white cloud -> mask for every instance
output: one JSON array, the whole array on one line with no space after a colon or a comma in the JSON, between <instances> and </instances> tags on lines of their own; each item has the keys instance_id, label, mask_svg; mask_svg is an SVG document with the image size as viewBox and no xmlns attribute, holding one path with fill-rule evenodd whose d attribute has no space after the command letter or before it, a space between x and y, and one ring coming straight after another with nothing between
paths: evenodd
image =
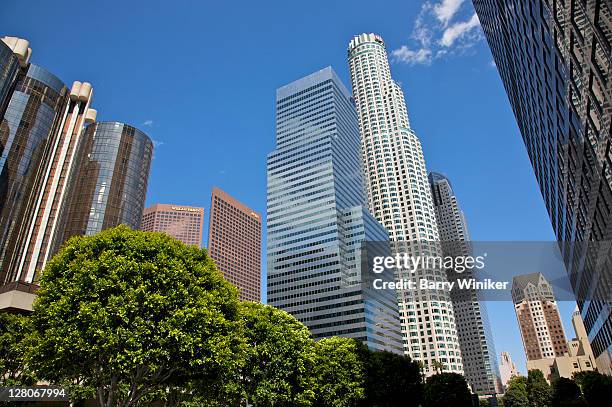
<instances>
[{"instance_id":1,"label":"white cloud","mask_svg":"<svg viewBox=\"0 0 612 407\"><path fill-rule=\"evenodd\" d=\"M432 33L430 28L426 23L427 17L431 10L431 6L427 1L422 7L415 21L413 31L411 37L419 43L422 48L429 48L431 43Z\"/></svg>"},{"instance_id":2,"label":"white cloud","mask_svg":"<svg viewBox=\"0 0 612 407\"><path fill-rule=\"evenodd\" d=\"M155 148L159 147L165 144L163 141L152 139L153 144Z\"/></svg>"},{"instance_id":3,"label":"white cloud","mask_svg":"<svg viewBox=\"0 0 612 407\"><path fill-rule=\"evenodd\" d=\"M444 26L448 25L448 24L453 17L458 11L464 0L443 0L442 2L433 6L433 11L436 17Z\"/></svg>"},{"instance_id":4,"label":"white cloud","mask_svg":"<svg viewBox=\"0 0 612 407\"><path fill-rule=\"evenodd\" d=\"M143 122L144 127L145 126L152 127L154 123L154 121L150 119Z\"/></svg>"},{"instance_id":5,"label":"white cloud","mask_svg":"<svg viewBox=\"0 0 612 407\"><path fill-rule=\"evenodd\" d=\"M470 31L479 26L479 21L477 15L474 13L470 19L466 21L457 23L454 24L444 30L442 37L439 42L441 46L448 47L453 45L456 41L469 33Z\"/></svg>"},{"instance_id":6,"label":"white cloud","mask_svg":"<svg viewBox=\"0 0 612 407\"><path fill-rule=\"evenodd\" d=\"M489 65L491 66L489 67L496 68L496 62L493 60L491 60Z\"/></svg>"},{"instance_id":7,"label":"white cloud","mask_svg":"<svg viewBox=\"0 0 612 407\"><path fill-rule=\"evenodd\" d=\"M429 65L435 60L463 54L482 38L477 15L472 11L471 17L467 8L461 8L466 0L439 0L435 2L426 1L422 6L420 11L413 24L413 30L407 43L392 51L395 61L412 65Z\"/></svg>"},{"instance_id":8,"label":"white cloud","mask_svg":"<svg viewBox=\"0 0 612 407\"><path fill-rule=\"evenodd\" d=\"M406 45L404 45L398 49L392 51L392 55L398 60L405 63L412 65L417 64L423 64L427 65L431 63L432 58L432 54L431 50L423 48L417 50L413 50L409 49Z\"/></svg>"}]
</instances>

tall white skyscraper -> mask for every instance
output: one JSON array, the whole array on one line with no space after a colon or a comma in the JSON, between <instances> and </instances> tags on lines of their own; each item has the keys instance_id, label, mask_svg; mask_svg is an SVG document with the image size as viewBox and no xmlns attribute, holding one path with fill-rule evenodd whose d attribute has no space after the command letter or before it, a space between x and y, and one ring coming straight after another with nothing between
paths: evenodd
<instances>
[{"instance_id":1,"label":"tall white skyscraper","mask_svg":"<svg viewBox=\"0 0 612 407\"><path fill-rule=\"evenodd\" d=\"M410 127L404 96L400 85L392 80L384 40L376 34L361 34L353 38L348 47L348 55L354 99L356 103L360 128L366 190L369 209L388 231L390 239L395 242L406 242L403 252L412 255L440 256L441 252L434 208L420 141ZM463 367L452 305L448 291L400 290L398 296L405 353L424 364L427 374L432 374L435 370L432 365L434 361L443 362L446 371L462 373ZM418 281L422 278L438 281L446 281L445 271L441 269L419 269L415 274L399 269L397 273L397 279Z\"/></svg>"}]
</instances>

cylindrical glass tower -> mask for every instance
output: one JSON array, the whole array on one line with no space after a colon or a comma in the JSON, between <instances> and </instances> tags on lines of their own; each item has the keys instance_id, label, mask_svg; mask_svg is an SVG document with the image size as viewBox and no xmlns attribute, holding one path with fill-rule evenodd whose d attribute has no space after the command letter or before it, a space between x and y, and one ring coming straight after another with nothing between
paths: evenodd
<instances>
[{"instance_id":1,"label":"cylindrical glass tower","mask_svg":"<svg viewBox=\"0 0 612 407\"><path fill-rule=\"evenodd\" d=\"M0 283L15 280L16 276L11 276L7 265L16 255L16 239L22 234L20 229L25 228L25 220L35 204L32 198L40 187L36 181L41 169L49 138L53 137L68 100L68 90L61 80L41 67L31 64L24 75L20 73L0 126Z\"/></svg>"},{"instance_id":2,"label":"cylindrical glass tower","mask_svg":"<svg viewBox=\"0 0 612 407\"><path fill-rule=\"evenodd\" d=\"M89 235L120 224L124 224L134 229L139 229L145 200L153 147L151 139L143 132L129 125L116 122L96 122L87 127L79 145L74 167L70 177L69 194L64 206L62 230L56 235L54 245L56 251L70 237L76 235Z\"/></svg>"}]
</instances>

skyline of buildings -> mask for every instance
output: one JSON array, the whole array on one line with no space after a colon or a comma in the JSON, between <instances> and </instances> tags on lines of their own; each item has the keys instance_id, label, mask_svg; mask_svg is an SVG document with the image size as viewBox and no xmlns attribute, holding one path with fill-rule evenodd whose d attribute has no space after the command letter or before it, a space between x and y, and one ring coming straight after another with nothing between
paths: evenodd
<instances>
[{"instance_id":1,"label":"skyline of buildings","mask_svg":"<svg viewBox=\"0 0 612 407\"><path fill-rule=\"evenodd\" d=\"M472 0L513 110L549 215L567 271L600 370L612 375L612 308L610 301L612 285L612 159L610 75L612 31L612 13L610 3L605 1L524 0Z\"/></svg>"},{"instance_id":2,"label":"skyline of buildings","mask_svg":"<svg viewBox=\"0 0 612 407\"><path fill-rule=\"evenodd\" d=\"M486 304L479 300L476 289L454 289L450 293L453 306L466 379L474 392L483 395L489 395L503 392L498 364ZM455 258L473 255L466 218L458 202L449 179L440 173L430 172L428 179L431 187L435 211L444 255ZM456 281L460 279L475 278L473 270L465 270L459 273L452 269L446 269L448 281Z\"/></svg>"},{"instance_id":3,"label":"skyline of buildings","mask_svg":"<svg viewBox=\"0 0 612 407\"><path fill-rule=\"evenodd\" d=\"M363 33L354 37L348 45L348 60L353 93L358 116L366 193L369 210L387 230L392 242L409 242L400 248L404 253L415 256L425 253L434 256L441 254L440 239L421 143L410 126L404 95L400 85L392 79L384 41L380 35ZM449 293L443 290L398 290L398 299L405 353L424 364L426 375L435 374L434 361L442 361L449 372L463 373L463 366L453 308ZM431 278L437 281L446 281L446 272L440 268L421 268L413 272L396 268L397 280L418 282L420 278Z\"/></svg>"},{"instance_id":4,"label":"skyline of buildings","mask_svg":"<svg viewBox=\"0 0 612 407\"><path fill-rule=\"evenodd\" d=\"M209 255L227 280L238 288L240 300L261 302L261 276L262 224L261 215L218 188L214 186L211 196L208 248Z\"/></svg>"},{"instance_id":5,"label":"skyline of buildings","mask_svg":"<svg viewBox=\"0 0 612 407\"><path fill-rule=\"evenodd\" d=\"M367 211L363 182L359 132L356 114L349 92L330 66L277 89L276 96L276 149L267 156L267 299L269 304L288 312L308 327L315 339L336 336L355 338L373 349L402 353L402 344L396 297L394 291L365 289L362 284L368 271L362 268L362 242L388 242L387 231Z\"/></svg>"},{"instance_id":6,"label":"skyline of buildings","mask_svg":"<svg viewBox=\"0 0 612 407\"><path fill-rule=\"evenodd\" d=\"M183 205L167 204L154 204L144 209L140 228L142 231L157 232L163 232L168 234L188 245L202 246L202 239L204 223L204 208Z\"/></svg>"},{"instance_id":7,"label":"skyline of buildings","mask_svg":"<svg viewBox=\"0 0 612 407\"><path fill-rule=\"evenodd\" d=\"M398 302L401 331L393 326L396 310L388 293L356 292L350 285L362 277L359 247L363 241L409 241L412 252L442 253L444 246L436 242L470 240L466 222L449 185L444 199L436 200L436 192L431 190L420 141L410 127L402 88L392 79L383 39L375 34L363 34L352 39L348 52L353 95L349 93L330 67L280 88L277 92L277 147L268 157L268 223L272 214L275 222L269 230L268 243L275 249L273 265L278 273L273 275L268 252L268 291L275 302L306 324L317 339L335 334L359 338L373 348L397 351L396 337L403 336L403 351L425 364L431 375L434 361L443 361L447 370L466 374L475 391L489 392L489 372L494 375L496 357L493 346L488 347L486 313L472 322L461 318L479 310L477 301L470 301L465 309L443 292L400 292ZM6 226L5 253L0 261L18 265L32 281L49 257L69 235L93 233L122 222L140 228L153 146L147 135L130 126L115 122L97 123L91 104L91 84L75 82L70 90L58 79L41 68L27 63L31 52L27 43L17 39L8 41L12 48L0 47L0 113L15 123L22 121L12 103L19 91L33 93L20 115L36 117L36 135L18 134L12 137L31 137L33 145L24 157L7 152L0 168L10 170L14 159L45 162L21 179L6 176L12 182L0 185L17 191L2 198L13 199L18 205L0 205L0 229ZM259 241L252 217L254 212L215 188L211 201L208 250L225 277L240 289L242 299L260 300L261 258L255 259L253 242L261 242L261 216L255 214L259 220ZM609 236L606 215L597 205L608 202L603 180L594 180L587 191L578 192L579 199L586 200L596 192L604 196L584 212L580 207L562 232L574 236ZM596 351L609 342L609 309L604 301L594 301L584 310ZM557 158L547 149L552 143L544 137L527 141L532 161L543 160L544 164L533 164L541 186L560 174L545 166ZM589 275L603 269L589 269L589 256L565 252L573 263L587 256L587 271L574 269L571 282L584 293L610 293L605 272L597 285L590 286ZM586 356L569 348L561 356L553 337L537 342L540 356L551 359ZM547 206L562 205L550 186L545 186ZM444 270L433 269L419 271L442 281L449 278ZM534 306L519 309L546 319L550 315ZM577 332L577 348L586 349L583 335ZM597 361L605 366L605 348ZM446 322L432 322L429 317L440 317ZM442 178L436 183L440 199ZM592 179L593 169L588 170L585 179ZM470 363L483 363L470 371ZM580 215L590 219L580 225ZM601 168L609 174L608 163ZM47 116L34 114L41 109ZM74 171L73 181L66 179Z\"/></svg>"}]
</instances>

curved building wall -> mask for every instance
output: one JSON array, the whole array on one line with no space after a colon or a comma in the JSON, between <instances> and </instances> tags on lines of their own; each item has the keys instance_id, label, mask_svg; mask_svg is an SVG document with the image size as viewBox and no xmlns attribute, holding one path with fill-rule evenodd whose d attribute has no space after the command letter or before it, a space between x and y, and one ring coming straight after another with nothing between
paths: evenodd
<instances>
[{"instance_id":1,"label":"curved building wall","mask_svg":"<svg viewBox=\"0 0 612 407\"><path fill-rule=\"evenodd\" d=\"M13 85L19 68L19 64L17 56L15 56L12 50L2 41L0 41L0 118L2 118Z\"/></svg>"},{"instance_id":2,"label":"curved building wall","mask_svg":"<svg viewBox=\"0 0 612 407\"><path fill-rule=\"evenodd\" d=\"M70 236L94 234L108 228L123 224L137 230L140 226L144 205L153 147L151 139L143 132L131 126L116 122L100 122L91 124L87 127L79 145L74 167L70 177L69 194L65 204L63 217L64 221L63 230L57 234L54 245L56 251Z\"/></svg>"},{"instance_id":3,"label":"curved building wall","mask_svg":"<svg viewBox=\"0 0 612 407\"><path fill-rule=\"evenodd\" d=\"M15 243L26 218L34 203L30 198L36 194L37 185L36 180L48 145L47 141L56 132L56 127L60 125L59 120L68 100L68 90L58 78L41 67L31 64L27 69L26 73L18 77L0 127L0 283L15 280L15 276L11 276L6 265L15 255Z\"/></svg>"}]
</instances>

